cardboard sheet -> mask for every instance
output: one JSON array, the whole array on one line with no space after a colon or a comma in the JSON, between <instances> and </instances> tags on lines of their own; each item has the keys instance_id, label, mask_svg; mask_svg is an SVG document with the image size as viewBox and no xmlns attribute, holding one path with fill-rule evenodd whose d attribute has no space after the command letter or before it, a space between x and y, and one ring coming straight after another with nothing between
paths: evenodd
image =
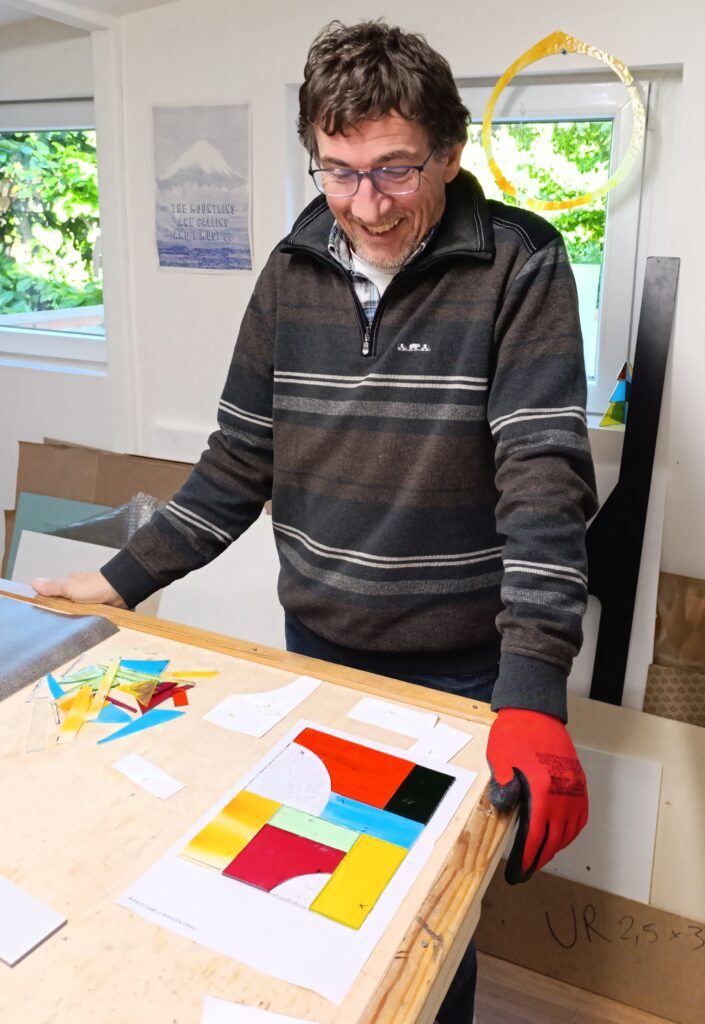
<instances>
[{"instance_id":1,"label":"cardboard sheet","mask_svg":"<svg viewBox=\"0 0 705 1024\"><path fill-rule=\"evenodd\" d=\"M476 937L480 951L653 1014L658 1018L683 1024L703 1024L705 1001L705 924L542 872L525 885L507 886L501 866L487 889Z\"/></svg>"}]
</instances>

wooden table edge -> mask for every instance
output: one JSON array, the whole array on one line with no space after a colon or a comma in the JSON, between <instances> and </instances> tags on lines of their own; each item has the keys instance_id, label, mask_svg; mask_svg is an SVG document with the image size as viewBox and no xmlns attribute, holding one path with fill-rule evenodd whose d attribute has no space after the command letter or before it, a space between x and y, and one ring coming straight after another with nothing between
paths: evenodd
<instances>
[{"instance_id":1,"label":"wooden table edge","mask_svg":"<svg viewBox=\"0 0 705 1024\"><path fill-rule=\"evenodd\" d=\"M501 814L489 803L487 786L435 878L421 908L362 1015L358 1024L431 1024L479 920L481 899L508 843L517 813ZM62 598L26 597L0 590L2 596L73 615L96 615L107 619L119 627L135 630L294 673L307 674L376 696L399 700L422 709L489 726L496 717L487 704L413 684L341 666L270 647L104 605L77 604Z\"/></svg>"}]
</instances>

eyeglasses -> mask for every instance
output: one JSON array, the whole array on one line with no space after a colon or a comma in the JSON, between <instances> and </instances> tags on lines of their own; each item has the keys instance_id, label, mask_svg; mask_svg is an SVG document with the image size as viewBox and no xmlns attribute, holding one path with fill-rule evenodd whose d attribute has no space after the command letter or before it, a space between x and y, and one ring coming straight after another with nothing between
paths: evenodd
<instances>
[{"instance_id":1,"label":"eyeglasses","mask_svg":"<svg viewBox=\"0 0 705 1024\"><path fill-rule=\"evenodd\" d=\"M383 195L396 196L412 194L419 189L423 170L436 151L436 146L420 165L410 165L384 166L364 171L338 167L327 169L314 168L311 158L308 172L320 192L327 196L336 197L349 197L357 194L363 177L369 177L375 189Z\"/></svg>"}]
</instances>

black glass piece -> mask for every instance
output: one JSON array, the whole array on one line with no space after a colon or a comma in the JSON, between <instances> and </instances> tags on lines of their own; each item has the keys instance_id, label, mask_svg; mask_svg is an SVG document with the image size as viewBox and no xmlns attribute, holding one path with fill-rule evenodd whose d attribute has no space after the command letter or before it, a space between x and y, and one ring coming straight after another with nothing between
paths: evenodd
<instances>
[{"instance_id":1,"label":"black glass piece","mask_svg":"<svg viewBox=\"0 0 705 1024\"><path fill-rule=\"evenodd\" d=\"M385 810L411 820L425 824L428 822L454 780L454 777L417 764L385 806Z\"/></svg>"}]
</instances>

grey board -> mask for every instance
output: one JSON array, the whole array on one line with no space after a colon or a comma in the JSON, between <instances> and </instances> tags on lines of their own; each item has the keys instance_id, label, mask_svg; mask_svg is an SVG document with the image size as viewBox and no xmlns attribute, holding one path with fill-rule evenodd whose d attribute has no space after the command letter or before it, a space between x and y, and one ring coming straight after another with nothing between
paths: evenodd
<instances>
[{"instance_id":1,"label":"grey board","mask_svg":"<svg viewBox=\"0 0 705 1024\"><path fill-rule=\"evenodd\" d=\"M0 596L0 701L117 632L119 628L107 620L96 616L76 616L61 614L20 601Z\"/></svg>"}]
</instances>

